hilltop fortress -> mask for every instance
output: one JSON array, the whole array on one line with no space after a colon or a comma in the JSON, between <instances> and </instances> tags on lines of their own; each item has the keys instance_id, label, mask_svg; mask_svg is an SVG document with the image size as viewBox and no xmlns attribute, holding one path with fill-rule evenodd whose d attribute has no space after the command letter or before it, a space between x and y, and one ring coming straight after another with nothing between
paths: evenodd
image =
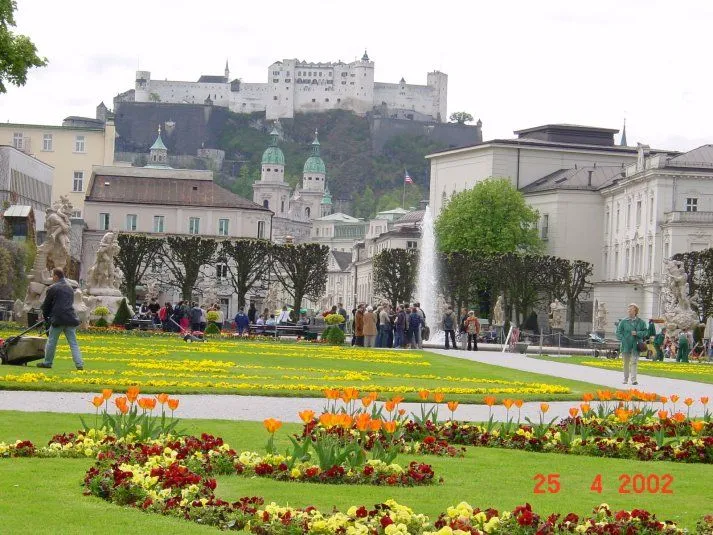
<instances>
[{"instance_id":1,"label":"hilltop fortress","mask_svg":"<svg viewBox=\"0 0 713 535\"><path fill-rule=\"evenodd\" d=\"M338 62L317 63L288 59L270 64L266 83L244 83L238 78L231 80L227 61L223 76L202 75L197 82L160 80L151 79L150 71L136 71L135 88L117 96L114 102L150 102L204 104L225 107L236 113L266 112L266 119L292 118L295 113L321 112L341 108L362 115L376 109L382 116L428 122L445 122L447 118L447 75L438 71L428 73L426 85L407 84L403 78L397 83L374 82L374 64L365 52L361 59L350 63Z\"/></svg>"}]
</instances>

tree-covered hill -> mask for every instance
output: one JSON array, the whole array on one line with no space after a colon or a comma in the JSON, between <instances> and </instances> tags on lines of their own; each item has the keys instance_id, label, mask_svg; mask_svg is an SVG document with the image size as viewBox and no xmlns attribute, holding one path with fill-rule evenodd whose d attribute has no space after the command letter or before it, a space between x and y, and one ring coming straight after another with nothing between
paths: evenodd
<instances>
[{"instance_id":1,"label":"tree-covered hill","mask_svg":"<svg viewBox=\"0 0 713 535\"><path fill-rule=\"evenodd\" d=\"M429 163L423 158L426 154L447 148L445 144L422 135L402 134L390 137L379 154L374 150L368 117L358 117L350 112L337 110L323 113L297 114L294 119L282 119L277 129L283 133L279 145L284 153L286 162L285 177L293 187L301 180L304 161L310 154L310 146L318 129L322 156L327 168L327 182L334 198L351 202L355 217L369 217L377 211L396 207L402 204L405 169L412 178L415 184L406 185L406 206L417 206L419 200L428 197ZM241 168L237 179L229 180L224 175L218 178L223 184L244 197L252 198L252 182L259 179L261 156L269 142L269 133L275 125L265 120L263 113L247 114L230 113L219 139L220 148L225 151L227 160L241 162Z\"/></svg>"}]
</instances>

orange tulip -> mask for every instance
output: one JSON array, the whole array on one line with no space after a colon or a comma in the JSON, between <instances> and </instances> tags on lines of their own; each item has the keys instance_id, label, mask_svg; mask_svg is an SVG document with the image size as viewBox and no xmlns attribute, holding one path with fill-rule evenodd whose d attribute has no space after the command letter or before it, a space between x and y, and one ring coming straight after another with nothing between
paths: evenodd
<instances>
[{"instance_id":1,"label":"orange tulip","mask_svg":"<svg viewBox=\"0 0 713 535\"><path fill-rule=\"evenodd\" d=\"M326 389L323 391L326 398L331 400L335 400L339 398L340 394L339 390L337 389Z\"/></svg>"},{"instance_id":2,"label":"orange tulip","mask_svg":"<svg viewBox=\"0 0 713 535\"><path fill-rule=\"evenodd\" d=\"M299 416L304 423L308 423L312 421L314 418L315 413L311 410L305 410L298 413Z\"/></svg>"},{"instance_id":3,"label":"orange tulip","mask_svg":"<svg viewBox=\"0 0 713 535\"><path fill-rule=\"evenodd\" d=\"M390 433L390 434L395 432L397 426L397 422L395 421L384 421L382 425L383 429L388 433Z\"/></svg>"},{"instance_id":4,"label":"orange tulip","mask_svg":"<svg viewBox=\"0 0 713 535\"><path fill-rule=\"evenodd\" d=\"M583 396L583 398L584 402L588 403L592 401L594 397L593 394L589 393L585 393Z\"/></svg>"},{"instance_id":5,"label":"orange tulip","mask_svg":"<svg viewBox=\"0 0 713 535\"><path fill-rule=\"evenodd\" d=\"M623 423L627 421L631 415L630 411L628 411L623 409L619 409L615 411L615 414L618 420Z\"/></svg>"},{"instance_id":6,"label":"orange tulip","mask_svg":"<svg viewBox=\"0 0 713 535\"><path fill-rule=\"evenodd\" d=\"M404 401L405 398L401 396L395 396L390 400L396 405L397 405Z\"/></svg>"},{"instance_id":7,"label":"orange tulip","mask_svg":"<svg viewBox=\"0 0 713 535\"><path fill-rule=\"evenodd\" d=\"M373 400L371 401L376 401L378 398L378 392L374 391L370 392L369 392L368 396Z\"/></svg>"},{"instance_id":8,"label":"orange tulip","mask_svg":"<svg viewBox=\"0 0 713 535\"><path fill-rule=\"evenodd\" d=\"M659 410L658 412L658 416L660 420L664 420L668 418L668 411L664 410Z\"/></svg>"},{"instance_id":9,"label":"orange tulip","mask_svg":"<svg viewBox=\"0 0 713 535\"><path fill-rule=\"evenodd\" d=\"M589 413L591 409L591 408L589 403L584 403L579 405L583 415Z\"/></svg>"},{"instance_id":10,"label":"orange tulip","mask_svg":"<svg viewBox=\"0 0 713 535\"><path fill-rule=\"evenodd\" d=\"M452 412L454 412L457 408L459 404L459 402L457 401L448 401L447 404L448 409Z\"/></svg>"},{"instance_id":11,"label":"orange tulip","mask_svg":"<svg viewBox=\"0 0 713 535\"><path fill-rule=\"evenodd\" d=\"M368 430L371 419L368 413L361 413L354 421L356 427L359 431L364 432Z\"/></svg>"},{"instance_id":12,"label":"orange tulip","mask_svg":"<svg viewBox=\"0 0 713 535\"><path fill-rule=\"evenodd\" d=\"M367 396L360 399L364 408L366 408L370 406L373 401L373 399L369 396Z\"/></svg>"},{"instance_id":13,"label":"orange tulip","mask_svg":"<svg viewBox=\"0 0 713 535\"><path fill-rule=\"evenodd\" d=\"M397 411L399 416L403 417L405 415L406 411L405 409L400 409Z\"/></svg>"},{"instance_id":14,"label":"orange tulip","mask_svg":"<svg viewBox=\"0 0 713 535\"><path fill-rule=\"evenodd\" d=\"M430 394L431 393L427 390L423 389L418 391L418 395L421 400L425 401L429 398Z\"/></svg>"},{"instance_id":15,"label":"orange tulip","mask_svg":"<svg viewBox=\"0 0 713 535\"><path fill-rule=\"evenodd\" d=\"M602 401L608 401L612 399L612 393L609 391L603 390L605 391L599 390L597 392L598 399Z\"/></svg>"},{"instance_id":16,"label":"orange tulip","mask_svg":"<svg viewBox=\"0 0 713 535\"><path fill-rule=\"evenodd\" d=\"M701 402L704 406L707 405L709 401L709 397L705 396L703 397L701 397L700 400Z\"/></svg>"},{"instance_id":17,"label":"orange tulip","mask_svg":"<svg viewBox=\"0 0 713 535\"><path fill-rule=\"evenodd\" d=\"M519 399L517 401L516 399L514 403L517 408L521 408L523 404L523 400Z\"/></svg>"},{"instance_id":18,"label":"orange tulip","mask_svg":"<svg viewBox=\"0 0 713 535\"><path fill-rule=\"evenodd\" d=\"M104 400L108 400L111 396L113 392L112 389L103 389L102 392L102 396Z\"/></svg>"},{"instance_id":19,"label":"orange tulip","mask_svg":"<svg viewBox=\"0 0 713 535\"><path fill-rule=\"evenodd\" d=\"M103 405L105 400L106 399L102 396L97 396L93 397L92 403L97 409Z\"/></svg>"},{"instance_id":20,"label":"orange tulip","mask_svg":"<svg viewBox=\"0 0 713 535\"><path fill-rule=\"evenodd\" d=\"M128 405L124 404L120 405L118 405L118 407L119 411L123 414L127 414L129 410L129 409Z\"/></svg>"},{"instance_id":21,"label":"orange tulip","mask_svg":"<svg viewBox=\"0 0 713 535\"><path fill-rule=\"evenodd\" d=\"M139 407L143 409L144 410L152 410L155 408L156 404L156 400L157 399L153 398L143 397L145 398L140 398L138 401Z\"/></svg>"},{"instance_id":22,"label":"orange tulip","mask_svg":"<svg viewBox=\"0 0 713 535\"><path fill-rule=\"evenodd\" d=\"M547 413L550 407L548 403L541 403L540 405L540 409L542 413Z\"/></svg>"},{"instance_id":23,"label":"orange tulip","mask_svg":"<svg viewBox=\"0 0 713 535\"><path fill-rule=\"evenodd\" d=\"M573 407L569 409L569 413L572 418L576 418L578 414L579 411L580 410L575 407Z\"/></svg>"},{"instance_id":24,"label":"orange tulip","mask_svg":"<svg viewBox=\"0 0 713 535\"><path fill-rule=\"evenodd\" d=\"M392 400L384 403L384 405L385 409L389 412L392 412L396 406L396 403Z\"/></svg>"},{"instance_id":25,"label":"orange tulip","mask_svg":"<svg viewBox=\"0 0 713 535\"><path fill-rule=\"evenodd\" d=\"M705 422L700 420L695 420L697 421L691 421L691 426L694 432L698 434L704 428L705 424Z\"/></svg>"},{"instance_id":26,"label":"orange tulip","mask_svg":"<svg viewBox=\"0 0 713 535\"><path fill-rule=\"evenodd\" d=\"M493 396L485 396L484 398L484 402L487 406L492 407L496 402L496 398Z\"/></svg>"},{"instance_id":27,"label":"orange tulip","mask_svg":"<svg viewBox=\"0 0 713 535\"><path fill-rule=\"evenodd\" d=\"M680 398L679 396L674 394L675 395L671 395L670 398L673 403L676 403Z\"/></svg>"},{"instance_id":28,"label":"orange tulip","mask_svg":"<svg viewBox=\"0 0 713 535\"><path fill-rule=\"evenodd\" d=\"M502 403L508 411L514 403L514 400L510 399L504 399Z\"/></svg>"},{"instance_id":29,"label":"orange tulip","mask_svg":"<svg viewBox=\"0 0 713 535\"><path fill-rule=\"evenodd\" d=\"M269 418L264 420L263 424L267 431L272 434L276 432L282 425L281 421L273 418Z\"/></svg>"},{"instance_id":30,"label":"orange tulip","mask_svg":"<svg viewBox=\"0 0 713 535\"><path fill-rule=\"evenodd\" d=\"M179 404L179 399L176 399L170 398L167 402L170 409L170 410L174 411L178 408Z\"/></svg>"},{"instance_id":31,"label":"orange tulip","mask_svg":"<svg viewBox=\"0 0 713 535\"><path fill-rule=\"evenodd\" d=\"M441 392L434 392L433 397L435 402L438 403L442 403L445 399L445 394Z\"/></svg>"},{"instance_id":32,"label":"orange tulip","mask_svg":"<svg viewBox=\"0 0 713 535\"><path fill-rule=\"evenodd\" d=\"M694 402L694 400L693 399L689 397L684 400L684 404L690 407Z\"/></svg>"},{"instance_id":33,"label":"orange tulip","mask_svg":"<svg viewBox=\"0 0 713 535\"><path fill-rule=\"evenodd\" d=\"M659 399L660 402L665 405L667 402L668 404L668 398L664 396L661 396Z\"/></svg>"},{"instance_id":34,"label":"orange tulip","mask_svg":"<svg viewBox=\"0 0 713 535\"><path fill-rule=\"evenodd\" d=\"M126 396L129 402L133 404L136 400L137 399L140 392L140 390L138 386L132 386L127 389Z\"/></svg>"},{"instance_id":35,"label":"orange tulip","mask_svg":"<svg viewBox=\"0 0 713 535\"><path fill-rule=\"evenodd\" d=\"M156 396L158 401L163 405L169 400L169 395L165 393L162 393L157 396Z\"/></svg>"},{"instance_id":36,"label":"orange tulip","mask_svg":"<svg viewBox=\"0 0 713 535\"><path fill-rule=\"evenodd\" d=\"M337 416L337 424L346 430L352 427L353 422L352 417L345 413L343 413Z\"/></svg>"},{"instance_id":37,"label":"orange tulip","mask_svg":"<svg viewBox=\"0 0 713 535\"><path fill-rule=\"evenodd\" d=\"M128 408L127 402L128 404L128 402L127 398L122 396L123 397L118 397L114 399L114 402L117 407L117 408L121 409L122 406Z\"/></svg>"},{"instance_id":38,"label":"orange tulip","mask_svg":"<svg viewBox=\"0 0 713 535\"><path fill-rule=\"evenodd\" d=\"M358 399L359 395L359 391L355 388L351 387L347 387L341 394L342 399L346 404L353 400Z\"/></svg>"},{"instance_id":39,"label":"orange tulip","mask_svg":"<svg viewBox=\"0 0 713 535\"><path fill-rule=\"evenodd\" d=\"M369 430L373 432L377 432L381 429L382 423L383 422L379 419L369 420Z\"/></svg>"},{"instance_id":40,"label":"orange tulip","mask_svg":"<svg viewBox=\"0 0 713 535\"><path fill-rule=\"evenodd\" d=\"M676 412L672 417L676 422L681 423L685 421L687 416L680 412Z\"/></svg>"}]
</instances>

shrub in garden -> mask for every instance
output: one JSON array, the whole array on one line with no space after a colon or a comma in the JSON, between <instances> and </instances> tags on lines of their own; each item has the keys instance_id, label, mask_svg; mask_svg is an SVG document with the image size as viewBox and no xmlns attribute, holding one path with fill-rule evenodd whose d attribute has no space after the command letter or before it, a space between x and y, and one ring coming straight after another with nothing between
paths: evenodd
<instances>
[{"instance_id":1,"label":"shrub in garden","mask_svg":"<svg viewBox=\"0 0 713 535\"><path fill-rule=\"evenodd\" d=\"M214 335L216 334L220 334L220 330L216 324L217 323L211 322L206 328L204 332L206 333L204 334L210 334Z\"/></svg>"},{"instance_id":2,"label":"shrub in garden","mask_svg":"<svg viewBox=\"0 0 713 535\"><path fill-rule=\"evenodd\" d=\"M113 325L120 326L125 326L127 322L131 319L133 315L125 298L120 303L118 310L114 317L113 321Z\"/></svg>"},{"instance_id":3,"label":"shrub in garden","mask_svg":"<svg viewBox=\"0 0 713 535\"><path fill-rule=\"evenodd\" d=\"M345 334L337 325L333 325L326 328L322 335L322 339L331 345L342 346L345 340Z\"/></svg>"}]
</instances>

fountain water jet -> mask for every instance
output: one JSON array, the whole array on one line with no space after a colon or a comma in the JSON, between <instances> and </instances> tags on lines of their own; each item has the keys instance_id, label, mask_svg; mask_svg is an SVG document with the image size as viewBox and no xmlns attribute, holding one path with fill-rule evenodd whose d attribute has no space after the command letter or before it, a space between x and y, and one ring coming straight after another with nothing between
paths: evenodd
<instances>
[{"instance_id":1,"label":"fountain water jet","mask_svg":"<svg viewBox=\"0 0 713 535\"><path fill-rule=\"evenodd\" d=\"M420 304L426 318L426 322L431 331L430 339L433 340L435 334L440 328L440 323L442 312L439 308L438 302L439 288L439 275L434 220L430 206L426 206L421 226L422 234L419 258L418 279L416 291L416 299Z\"/></svg>"}]
</instances>

